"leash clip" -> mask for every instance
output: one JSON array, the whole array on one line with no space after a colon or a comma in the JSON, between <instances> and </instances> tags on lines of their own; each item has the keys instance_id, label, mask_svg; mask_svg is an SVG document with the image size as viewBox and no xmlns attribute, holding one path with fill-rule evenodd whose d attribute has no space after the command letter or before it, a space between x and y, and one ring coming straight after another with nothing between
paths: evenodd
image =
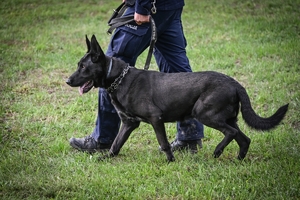
<instances>
[{"instance_id":1,"label":"leash clip","mask_svg":"<svg viewBox=\"0 0 300 200\"><path fill-rule=\"evenodd\" d=\"M156 1L157 0L153 0L153 2L151 2L152 6L151 10L152 14L156 14L157 10L155 5Z\"/></svg>"}]
</instances>

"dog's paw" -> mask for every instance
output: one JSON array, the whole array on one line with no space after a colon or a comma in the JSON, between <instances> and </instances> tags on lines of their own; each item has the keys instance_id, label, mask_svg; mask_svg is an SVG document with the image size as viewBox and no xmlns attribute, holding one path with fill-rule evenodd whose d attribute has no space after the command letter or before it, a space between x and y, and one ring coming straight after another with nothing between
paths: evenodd
<instances>
[{"instance_id":1,"label":"dog's paw","mask_svg":"<svg viewBox=\"0 0 300 200\"><path fill-rule=\"evenodd\" d=\"M215 150L214 153L214 158L219 158L220 156L223 152L222 150Z\"/></svg>"},{"instance_id":2,"label":"dog's paw","mask_svg":"<svg viewBox=\"0 0 300 200\"><path fill-rule=\"evenodd\" d=\"M98 161L103 161L109 158L114 157L109 154L107 154L99 157L98 156Z\"/></svg>"},{"instance_id":3,"label":"dog's paw","mask_svg":"<svg viewBox=\"0 0 300 200\"><path fill-rule=\"evenodd\" d=\"M175 161L175 157L173 155L171 156L167 156L168 163L173 162Z\"/></svg>"},{"instance_id":4,"label":"dog's paw","mask_svg":"<svg viewBox=\"0 0 300 200\"><path fill-rule=\"evenodd\" d=\"M239 160L244 160L244 159L246 155L246 153L242 154L239 154L237 158Z\"/></svg>"}]
</instances>

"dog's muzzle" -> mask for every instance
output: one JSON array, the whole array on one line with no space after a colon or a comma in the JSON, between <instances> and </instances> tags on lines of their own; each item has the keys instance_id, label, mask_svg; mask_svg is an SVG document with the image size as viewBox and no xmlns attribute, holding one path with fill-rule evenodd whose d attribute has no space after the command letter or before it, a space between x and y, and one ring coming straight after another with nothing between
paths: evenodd
<instances>
[{"instance_id":1,"label":"dog's muzzle","mask_svg":"<svg viewBox=\"0 0 300 200\"><path fill-rule=\"evenodd\" d=\"M67 84L71 86L71 81L69 77L66 81L66 85Z\"/></svg>"}]
</instances>

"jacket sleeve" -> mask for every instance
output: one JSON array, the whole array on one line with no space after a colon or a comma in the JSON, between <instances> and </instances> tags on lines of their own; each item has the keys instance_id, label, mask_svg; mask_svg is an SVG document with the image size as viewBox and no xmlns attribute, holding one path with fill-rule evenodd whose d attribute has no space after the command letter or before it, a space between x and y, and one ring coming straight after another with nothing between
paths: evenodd
<instances>
[{"instance_id":1,"label":"jacket sleeve","mask_svg":"<svg viewBox=\"0 0 300 200\"><path fill-rule=\"evenodd\" d=\"M135 12L142 15L150 15L151 13L151 0L136 0L135 7Z\"/></svg>"}]
</instances>

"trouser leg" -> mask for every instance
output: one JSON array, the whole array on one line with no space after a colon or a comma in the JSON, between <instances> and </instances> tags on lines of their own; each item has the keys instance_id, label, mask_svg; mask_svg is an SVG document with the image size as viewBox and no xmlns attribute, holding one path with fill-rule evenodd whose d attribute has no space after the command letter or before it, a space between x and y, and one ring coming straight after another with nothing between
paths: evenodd
<instances>
[{"instance_id":1,"label":"trouser leg","mask_svg":"<svg viewBox=\"0 0 300 200\"><path fill-rule=\"evenodd\" d=\"M181 21L181 10L178 10L176 14L175 12L169 26L164 26L164 31L161 32L156 43L156 47L154 53L154 55L160 71L168 73L185 72L192 72L188 59L186 55L186 47L187 43L183 31ZM204 137L203 128L204 130L203 124L194 119L189 119L184 121L177 123L177 136L176 136L178 140L198 140Z\"/></svg>"},{"instance_id":2,"label":"trouser leg","mask_svg":"<svg viewBox=\"0 0 300 200\"><path fill-rule=\"evenodd\" d=\"M179 9L176 11L159 12L152 17L157 19L157 24L158 40L156 44L156 49L154 53L160 71L172 73L177 72L190 72L191 70L185 50L186 42L183 34L180 17L183 10ZM151 33L150 24L148 23L141 26L137 26L136 29L132 25L131 27L123 26L117 29L111 39L106 55L119 58L133 66L134 66L137 58L149 45ZM109 142L115 138L119 129L120 121L118 116L115 110L111 104L109 96L104 89L99 89L99 105L96 126L92 134L93 137L100 142ZM195 122L187 122L178 124L178 138L195 139L199 139L203 137L203 125ZM130 15L134 13L134 8L128 8L125 14ZM185 137L187 133L191 133L193 129L193 133L198 133L190 137ZM194 129L190 126L197 124Z\"/></svg>"},{"instance_id":3,"label":"trouser leg","mask_svg":"<svg viewBox=\"0 0 300 200\"><path fill-rule=\"evenodd\" d=\"M100 143L112 143L118 133L120 124L120 119L114 107L111 103L110 97L109 96L105 89L99 89L98 100L98 114L96 122L96 125L92 134L93 138Z\"/></svg>"}]
</instances>

